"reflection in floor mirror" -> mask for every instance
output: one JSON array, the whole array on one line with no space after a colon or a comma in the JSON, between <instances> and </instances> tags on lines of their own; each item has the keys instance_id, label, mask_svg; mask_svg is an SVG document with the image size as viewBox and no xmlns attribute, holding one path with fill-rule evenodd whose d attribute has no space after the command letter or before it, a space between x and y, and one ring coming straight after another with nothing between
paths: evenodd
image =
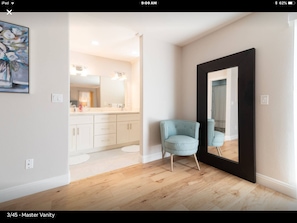
<instances>
[{"instance_id":1,"label":"reflection in floor mirror","mask_svg":"<svg viewBox=\"0 0 297 223\"><path fill-rule=\"evenodd\" d=\"M238 66L230 68L224 69L208 73L208 119L213 121L213 124L208 123L208 127L213 129L214 135L213 143L209 142L208 152L212 154L217 155L223 158L238 162L238 97L237 93L238 85ZM207 134L210 134L211 129L209 129Z\"/></svg>"},{"instance_id":2,"label":"reflection in floor mirror","mask_svg":"<svg viewBox=\"0 0 297 223\"><path fill-rule=\"evenodd\" d=\"M224 158L238 162L238 141L237 139L235 140L225 141L223 145L223 146L220 147L221 153L223 155L220 155ZM208 149L208 153L214 154L215 155L219 155L217 149L213 146L209 146Z\"/></svg>"}]
</instances>

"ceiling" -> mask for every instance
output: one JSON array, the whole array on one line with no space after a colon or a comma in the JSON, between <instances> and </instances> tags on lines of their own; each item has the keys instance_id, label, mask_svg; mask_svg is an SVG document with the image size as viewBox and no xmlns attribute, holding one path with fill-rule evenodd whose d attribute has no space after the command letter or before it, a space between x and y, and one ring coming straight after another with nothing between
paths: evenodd
<instances>
[{"instance_id":1,"label":"ceiling","mask_svg":"<svg viewBox=\"0 0 297 223\"><path fill-rule=\"evenodd\" d=\"M70 50L82 53L113 59L127 61L132 61L139 56L139 35L148 35L161 40L181 47L208 34L225 26L250 14L246 12L155 12L120 12L116 13L106 12L92 12L80 13L69 13L69 35L70 39L69 43ZM98 45L92 45L91 41L97 41Z\"/></svg>"}]
</instances>

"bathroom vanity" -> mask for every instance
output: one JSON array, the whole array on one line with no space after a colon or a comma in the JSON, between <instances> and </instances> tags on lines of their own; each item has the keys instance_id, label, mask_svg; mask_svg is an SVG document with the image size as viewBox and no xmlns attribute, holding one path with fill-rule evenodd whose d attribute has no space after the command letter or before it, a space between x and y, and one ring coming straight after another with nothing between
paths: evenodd
<instances>
[{"instance_id":1,"label":"bathroom vanity","mask_svg":"<svg viewBox=\"0 0 297 223\"><path fill-rule=\"evenodd\" d=\"M70 111L69 122L69 155L73 155L83 153L87 153L123 147L128 145L139 144L140 134L140 116L139 112L131 111L123 111L119 110L111 111L89 110L91 111L75 112Z\"/></svg>"}]
</instances>

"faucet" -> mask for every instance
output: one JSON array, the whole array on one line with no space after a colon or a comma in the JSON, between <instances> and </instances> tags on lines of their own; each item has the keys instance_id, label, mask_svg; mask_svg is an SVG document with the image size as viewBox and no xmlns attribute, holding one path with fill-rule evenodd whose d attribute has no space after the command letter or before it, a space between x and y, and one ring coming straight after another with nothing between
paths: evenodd
<instances>
[{"instance_id":1,"label":"faucet","mask_svg":"<svg viewBox=\"0 0 297 223\"><path fill-rule=\"evenodd\" d=\"M123 111L125 107L125 104L122 104L121 109Z\"/></svg>"},{"instance_id":2,"label":"faucet","mask_svg":"<svg viewBox=\"0 0 297 223\"><path fill-rule=\"evenodd\" d=\"M72 105L72 106L74 110L75 113L77 110L77 109L76 105Z\"/></svg>"}]
</instances>

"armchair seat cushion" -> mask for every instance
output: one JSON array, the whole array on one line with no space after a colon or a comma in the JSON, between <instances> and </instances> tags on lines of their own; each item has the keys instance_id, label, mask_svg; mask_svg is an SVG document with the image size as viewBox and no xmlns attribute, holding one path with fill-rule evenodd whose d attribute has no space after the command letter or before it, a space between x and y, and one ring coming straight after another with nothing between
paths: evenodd
<instances>
[{"instance_id":1,"label":"armchair seat cushion","mask_svg":"<svg viewBox=\"0 0 297 223\"><path fill-rule=\"evenodd\" d=\"M170 153L173 154L181 156L187 156L195 154L197 152L198 148L199 141L196 139L192 137L184 135L172 135L165 140L165 150Z\"/></svg>"}]
</instances>

